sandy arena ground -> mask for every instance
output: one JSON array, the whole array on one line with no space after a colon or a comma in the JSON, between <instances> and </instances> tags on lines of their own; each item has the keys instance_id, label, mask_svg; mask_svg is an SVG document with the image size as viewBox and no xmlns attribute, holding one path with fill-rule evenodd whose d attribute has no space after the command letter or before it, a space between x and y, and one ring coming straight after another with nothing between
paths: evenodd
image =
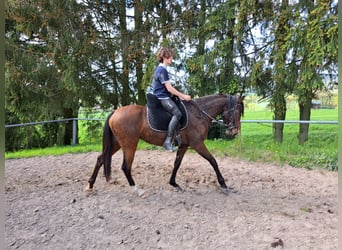
<instances>
[{"instance_id":1,"label":"sandy arena ground","mask_svg":"<svg viewBox=\"0 0 342 250\"><path fill-rule=\"evenodd\" d=\"M132 171L133 177L139 188L145 189L145 196L139 197L133 193L121 169L122 153L117 153L113 158L112 182L106 183L101 169L92 194L86 193L85 188L99 153L70 154L58 156L6 160L5 165L6 176L5 193L7 208L5 215L6 249L59 249L191 249L294 249L337 249L338 173L321 170L313 170L297 169L285 166L248 162L227 157L217 157L218 164L227 184L234 189L228 196L220 191L215 174L208 162L197 154L187 152L177 176L178 183L185 192L176 192L168 183L176 153L153 151L137 151Z\"/></svg>"}]
</instances>

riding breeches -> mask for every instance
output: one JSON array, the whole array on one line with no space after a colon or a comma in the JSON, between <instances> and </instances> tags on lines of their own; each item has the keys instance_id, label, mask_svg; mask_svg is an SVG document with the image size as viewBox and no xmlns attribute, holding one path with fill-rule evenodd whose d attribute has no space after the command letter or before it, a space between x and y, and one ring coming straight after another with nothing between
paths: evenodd
<instances>
[{"instance_id":1,"label":"riding breeches","mask_svg":"<svg viewBox=\"0 0 342 250\"><path fill-rule=\"evenodd\" d=\"M161 104L164 109L174 116L176 116L178 121L180 121L181 117L182 117L182 113L181 112L174 101L170 98L166 99L160 99Z\"/></svg>"}]
</instances>

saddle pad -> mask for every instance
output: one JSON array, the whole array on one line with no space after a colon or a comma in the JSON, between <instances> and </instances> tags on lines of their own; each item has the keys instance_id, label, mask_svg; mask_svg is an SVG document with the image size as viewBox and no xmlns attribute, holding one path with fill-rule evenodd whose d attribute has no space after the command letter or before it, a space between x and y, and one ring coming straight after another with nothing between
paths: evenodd
<instances>
[{"instance_id":1,"label":"saddle pad","mask_svg":"<svg viewBox=\"0 0 342 250\"><path fill-rule=\"evenodd\" d=\"M156 98L153 94L149 93L146 95L147 99L147 119L149 126L151 129L159 132L163 132L167 131L168 127L168 125L172 117L172 115L166 111L165 110L161 105L161 104L158 98ZM173 99L182 113L182 117L180 121L180 128L178 129L183 129L187 126L188 116L187 111L183 102Z\"/></svg>"}]
</instances>

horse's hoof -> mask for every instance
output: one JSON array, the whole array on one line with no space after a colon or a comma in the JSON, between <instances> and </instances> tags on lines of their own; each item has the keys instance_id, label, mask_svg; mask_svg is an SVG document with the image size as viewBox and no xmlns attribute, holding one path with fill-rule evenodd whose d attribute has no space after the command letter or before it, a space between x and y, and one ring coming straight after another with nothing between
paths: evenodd
<instances>
[{"instance_id":1,"label":"horse's hoof","mask_svg":"<svg viewBox=\"0 0 342 250\"><path fill-rule=\"evenodd\" d=\"M227 195L229 194L229 190L228 187L221 187L222 192Z\"/></svg>"},{"instance_id":2,"label":"horse's hoof","mask_svg":"<svg viewBox=\"0 0 342 250\"><path fill-rule=\"evenodd\" d=\"M221 187L221 191L225 194L228 195L230 193L237 193L237 190L234 190L234 187Z\"/></svg>"},{"instance_id":3,"label":"horse's hoof","mask_svg":"<svg viewBox=\"0 0 342 250\"><path fill-rule=\"evenodd\" d=\"M145 195L145 190L141 189L140 189L137 187L135 185L133 189L134 191L138 196L139 197L143 197L144 193Z\"/></svg>"},{"instance_id":4,"label":"horse's hoof","mask_svg":"<svg viewBox=\"0 0 342 250\"><path fill-rule=\"evenodd\" d=\"M90 193L93 191L93 187L92 189L88 183L88 186L86 187L86 191Z\"/></svg>"},{"instance_id":5,"label":"horse's hoof","mask_svg":"<svg viewBox=\"0 0 342 250\"><path fill-rule=\"evenodd\" d=\"M174 187L175 191L178 192L183 192L183 189L181 187L177 186L178 187Z\"/></svg>"},{"instance_id":6,"label":"horse's hoof","mask_svg":"<svg viewBox=\"0 0 342 250\"><path fill-rule=\"evenodd\" d=\"M139 189L138 188L137 193L138 197L143 197L145 193L145 190Z\"/></svg>"}]
</instances>

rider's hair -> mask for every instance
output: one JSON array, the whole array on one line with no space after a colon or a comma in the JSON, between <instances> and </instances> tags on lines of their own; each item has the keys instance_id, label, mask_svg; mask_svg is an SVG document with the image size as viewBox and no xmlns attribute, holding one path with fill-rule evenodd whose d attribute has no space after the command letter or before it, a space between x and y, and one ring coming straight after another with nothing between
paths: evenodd
<instances>
[{"instance_id":1,"label":"rider's hair","mask_svg":"<svg viewBox=\"0 0 342 250\"><path fill-rule=\"evenodd\" d=\"M172 55L173 57L173 52L171 48L160 48L157 53L157 61L161 63L163 62L163 58L167 58L167 59L171 57Z\"/></svg>"}]
</instances>

